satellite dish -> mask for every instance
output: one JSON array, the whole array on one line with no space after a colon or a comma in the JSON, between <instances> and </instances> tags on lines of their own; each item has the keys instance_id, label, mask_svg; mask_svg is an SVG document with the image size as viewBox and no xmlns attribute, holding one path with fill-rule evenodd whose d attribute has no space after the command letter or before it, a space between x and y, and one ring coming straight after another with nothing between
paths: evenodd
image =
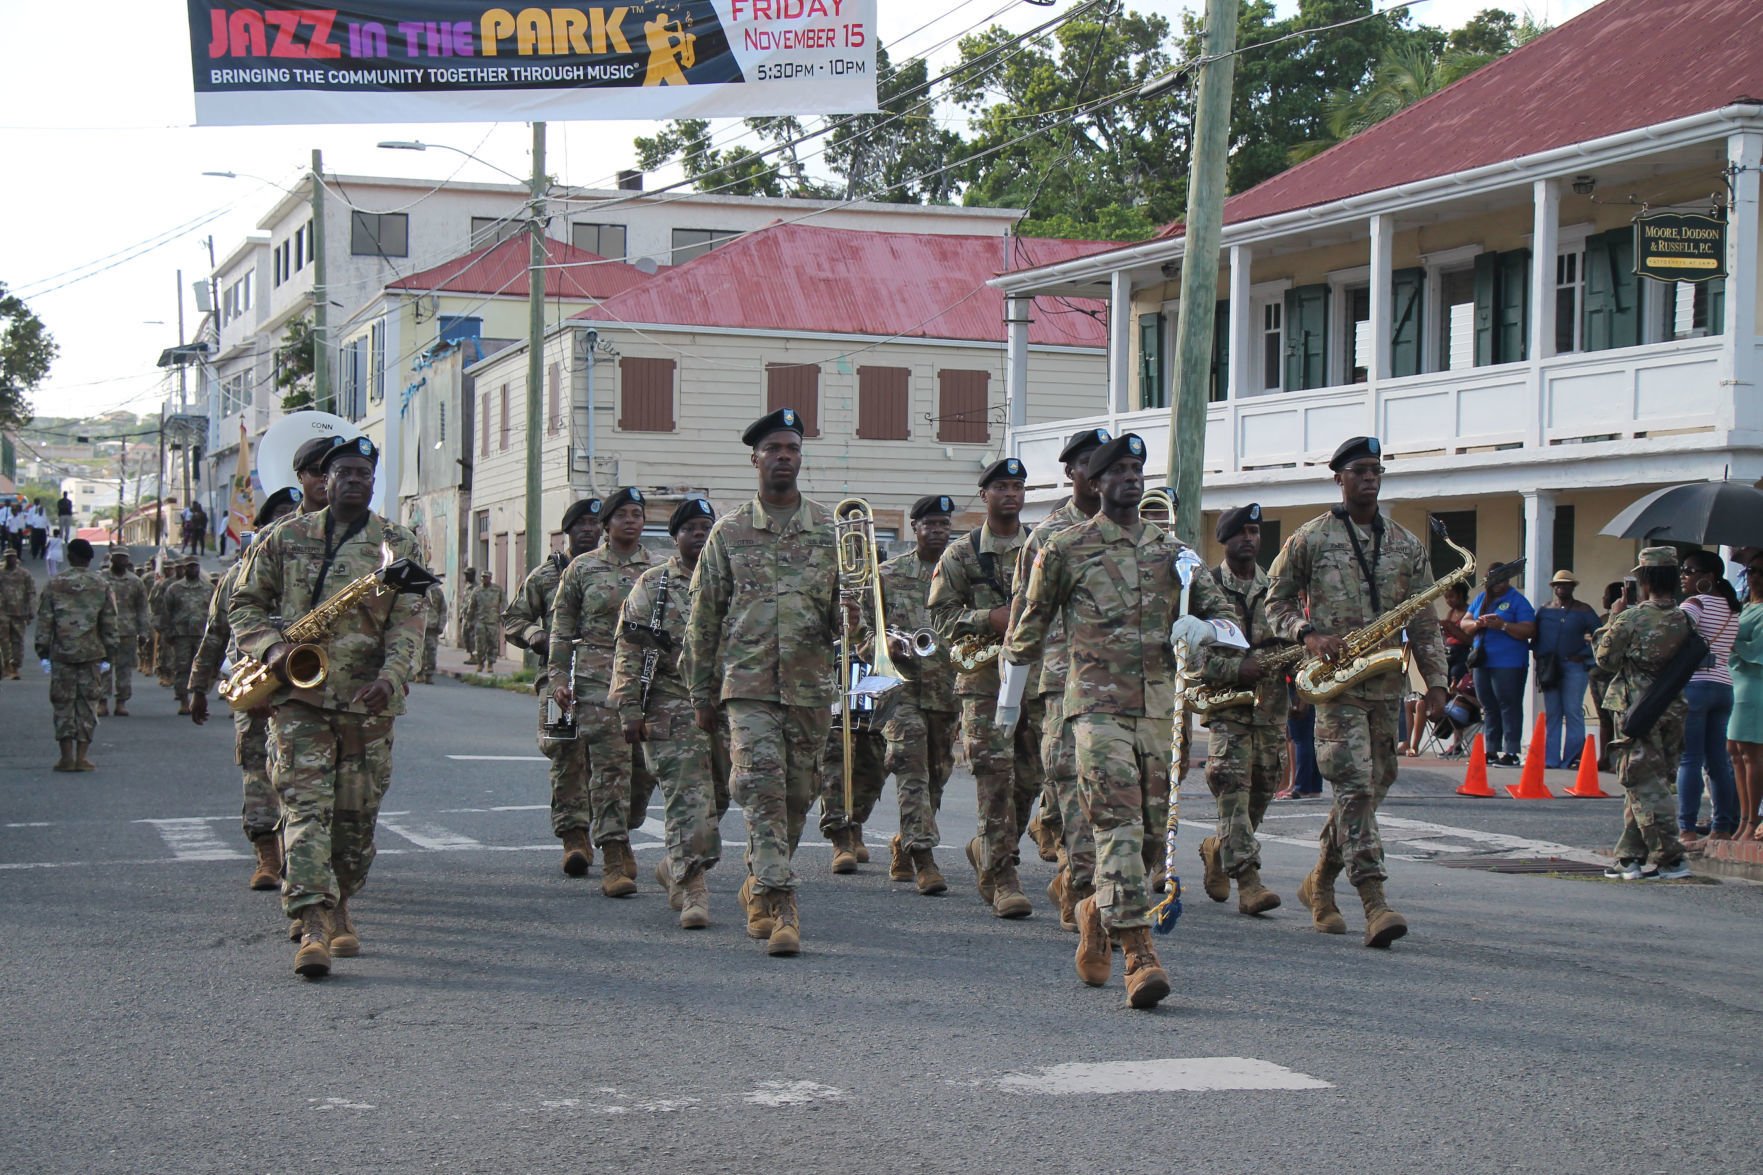
<instances>
[{"instance_id":1,"label":"satellite dish","mask_svg":"<svg viewBox=\"0 0 1763 1175\"><path fill-rule=\"evenodd\" d=\"M631 262L632 266L644 274L652 276L658 272L659 267L655 258L651 256L642 256Z\"/></svg>"},{"instance_id":2,"label":"satellite dish","mask_svg":"<svg viewBox=\"0 0 1763 1175\"><path fill-rule=\"evenodd\" d=\"M357 427L345 419L330 413L311 410L303 410L287 414L272 424L257 442L255 466L258 480L266 497L279 489L296 485L297 481L293 469L294 456L301 446L315 437L336 436L349 440L361 435Z\"/></svg>"}]
</instances>

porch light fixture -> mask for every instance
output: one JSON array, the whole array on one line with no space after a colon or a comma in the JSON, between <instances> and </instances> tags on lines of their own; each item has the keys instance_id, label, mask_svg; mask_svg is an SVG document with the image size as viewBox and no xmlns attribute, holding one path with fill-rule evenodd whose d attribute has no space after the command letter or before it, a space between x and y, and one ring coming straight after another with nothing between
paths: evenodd
<instances>
[{"instance_id":1,"label":"porch light fixture","mask_svg":"<svg viewBox=\"0 0 1763 1175\"><path fill-rule=\"evenodd\" d=\"M1577 196L1589 196L1594 192L1596 185L1595 177L1589 175L1580 175L1575 177L1571 184L1572 190Z\"/></svg>"}]
</instances>

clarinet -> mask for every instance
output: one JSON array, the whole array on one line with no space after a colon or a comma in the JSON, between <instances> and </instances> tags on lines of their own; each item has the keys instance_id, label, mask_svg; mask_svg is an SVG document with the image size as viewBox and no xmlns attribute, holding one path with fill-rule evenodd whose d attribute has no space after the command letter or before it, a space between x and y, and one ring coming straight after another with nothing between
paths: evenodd
<instances>
[{"instance_id":1,"label":"clarinet","mask_svg":"<svg viewBox=\"0 0 1763 1175\"><path fill-rule=\"evenodd\" d=\"M646 717L650 694L661 651L660 645L663 638L661 626L664 618L668 599L670 580L669 570L664 565L655 601L651 611L648 627L654 640L645 651L640 678L641 691L640 706Z\"/></svg>"}]
</instances>

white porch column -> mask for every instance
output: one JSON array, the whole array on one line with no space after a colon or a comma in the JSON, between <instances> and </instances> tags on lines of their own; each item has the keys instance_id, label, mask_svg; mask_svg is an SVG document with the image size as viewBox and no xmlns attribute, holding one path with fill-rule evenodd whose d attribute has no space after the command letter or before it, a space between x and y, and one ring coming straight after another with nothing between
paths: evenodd
<instances>
[{"instance_id":1,"label":"white porch column","mask_svg":"<svg viewBox=\"0 0 1763 1175\"><path fill-rule=\"evenodd\" d=\"M1561 189L1559 180L1538 180L1533 186L1532 264L1529 297L1529 354L1531 402L1525 416L1525 444L1527 448L1539 448L1543 445L1545 406L1545 381L1539 361L1555 356L1556 310L1555 290Z\"/></svg>"},{"instance_id":2,"label":"white porch column","mask_svg":"<svg viewBox=\"0 0 1763 1175\"><path fill-rule=\"evenodd\" d=\"M1372 347L1367 367L1369 391L1375 404L1377 383L1389 378L1391 369L1393 241L1393 220L1388 214L1377 214L1370 217L1369 306ZM1374 432L1380 427L1375 415L1371 426Z\"/></svg>"},{"instance_id":3,"label":"white porch column","mask_svg":"<svg viewBox=\"0 0 1763 1175\"><path fill-rule=\"evenodd\" d=\"M1115 414L1132 411L1130 356L1133 324L1130 275L1122 269L1111 274L1111 290L1109 320L1108 380L1110 411Z\"/></svg>"},{"instance_id":4,"label":"white porch column","mask_svg":"<svg viewBox=\"0 0 1763 1175\"><path fill-rule=\"evenodd\" d=\"M1226 442L1229 450L1224 467L1231 472L1240 472L1241 464L1236 416L1239 405L1251 393L1252 351L1259 323L1254 322L1251 290L1252 284L1253 250L1249 246L1235 245L1230 248L1228 399L1224 406Z\"/></svg>"},{"instance_id":5,"label":"white porch column","mask_svg":"<svg viewBox=\"0 0 1763 1175\"><path fill-rule=\"evenodd\" d=\"M1007 362L1005 374L1006 419L1008 429L1014 430L1028 424L1028 347L1033 298L1024 296L1009 296L1006 301L1007 349Z\"/></svg>"},{"instance_id":6,"label":"white porch column","mask_svg":"<svg viewBox=\"0 0 1763 1175\"><path fill-rule=\"evenodd\" d=\"M1536 608L1547 602L1548 583L1555 569L1549 565L1552 558L1556 515L1556 492L1552 490L1523 491L1525 530L1525 569L1522 578L1514 584ZM1541 696L1535 687L1534 672L1528 680L1525 709L1524 745L1528 749L1529 736L1541 707Z\"/></svg>"},{"instance_id":7,"label":"white porch column","mask_svg":"<svg viewBox=\"0 0 1763 1175\"><path fill-rule=\"evenodd\" d=\"M1763 230L1760 194L1763 190L1759 169L1763 164L1763 132L1739 132L1728 137L1728 158L1734 169L1726 259L1729 276L1725 282L1724 359L1730 370L1724 373L1723 411L1731 411L1734 431L1763 431L1763 404L1759 403L1758 391L1760 378L1757 344L1758 285L1760 278L1760 234Z\"/></svg>"}]
</instances>

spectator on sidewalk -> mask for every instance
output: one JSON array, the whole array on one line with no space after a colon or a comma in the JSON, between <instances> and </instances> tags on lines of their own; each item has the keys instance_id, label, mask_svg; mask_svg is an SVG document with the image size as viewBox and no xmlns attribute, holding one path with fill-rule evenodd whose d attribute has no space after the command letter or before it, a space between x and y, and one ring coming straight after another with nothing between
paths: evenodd
<instances>
[{"instance_id":1,"label":"spectator on sidewalk","mask_svg":"<svg viewBox=\"0 0 1763 1175\"><path fill-rule=\"evenodd\" d=\"M60 573L62 569L65 550L65 540L61 529L57 527L45 541L45 562L47 574L52 577Z\"/></svg>"},{"instance_id":2,"label":"spectator on sidewalk","mask_svg":"<svg viewBox=\"0 0 1763 1175\"><path fill-rule=\"evenodd\" d=\"M1490 570L1482 593L1473 600L1461 627L1473 640L1481 662L1474 667L1475 692L1484 710L1488 764L1519 767L1523 732L1524 693L1528 677L1529 643L1536 633L1535 612L1529 601L1511 585L1512 568L1496 563Z\"/></svg>"},{"instance_id":3,"label":"spectator on sidewalk","mask_svg":"<svg viewBox=\"0 0 1763 1175\"><path fill-rule=\"evenodd\" d=\"M1316 712L1314 706L1298 696L1294 687L1288 683L1289 708L1287 721L1288 755L1290 773L1288 786L1275 796L1281 799L1300 799L1320 796L1322 792L1322 778L1316 758L1314 738Z\"/></svg>"},{"instance_id":4,"label":"spectator on sidewalk","mask_svg":"<svg viewBox=\"0 0 1763 1175\"><path fill-rule=\"evenodd\" d=\"M1550 769L1577 767L1583 749L1585 738L1585 702L1592 663L1591 635L1601 624L1597 611L1574 596L1578 581L1571 571L1559 570L1551 579L1552 599L1536 612L1536 634L1533 644L1538 687L1543 693L1545 720L1545 766Z\"/></svg>"},{"instance_id":5,"label":"spectator on sidewalk","mask_svg":"<svg viewBox=\"0 0 1763 1175\"><path fill-rule=\"evenodd\" d=\"M27 518L28 530L32 556L42 560L46 552L49 528L48 517L40 499L33 499Z\"/></svg>"},{"instance_id":6,"label":"spectator on sidewalk","mask_svg":"<svg viewBox=\"0 0 1763 1175\"><path fill-rule=\"evenodd\" d=\"M1462 622L1468 617L1468 592L1466 584L1457 583L1447 588L1444 597L1448 615L1440 622L1445 641L1447 660L1447 677L1454 682L1468 672L1466 665L1471 645L1470 637L1463 631Z\"/></svg>"},{"instance_id":7,"label":"spectator on sidewalk","mask_svg":"<svg viewBox=\"0 0 1763 1175\"><path fill-rule=\"evenodd\" d=\"M1739 823L1736 836L1763 839L1763 823L1759 823L1759 806L1763 799L1763 554L1756 554L1747 565L1748 590L1731 651L1730 669L1734 685L1734 704L1727 731L1739 799Z\"/></svg>"},{"instance_id":8,"label":"spectator on sidewalk","mask_svg":"<svg viewBox=\"0 0 1763 1175\"><path fill-rule=\"evenodd\" d=\"M1677 772L1677 825L1686 842L1693 840L1699 828L1704 766L1712 799L1710 834L1715 839L1731 839L1741 822L1733 768L1727 748L1728 724L1735 701L1729 659L1737 634L1741 603L1724 575L1724 560L1711 551L1694 551L1683 559L1683 585L1689 596L1681 606L1711 650L1708 660L1692 677L1683 694L1687 705L1684 741Z\"/></svg>"}]
</instances>

